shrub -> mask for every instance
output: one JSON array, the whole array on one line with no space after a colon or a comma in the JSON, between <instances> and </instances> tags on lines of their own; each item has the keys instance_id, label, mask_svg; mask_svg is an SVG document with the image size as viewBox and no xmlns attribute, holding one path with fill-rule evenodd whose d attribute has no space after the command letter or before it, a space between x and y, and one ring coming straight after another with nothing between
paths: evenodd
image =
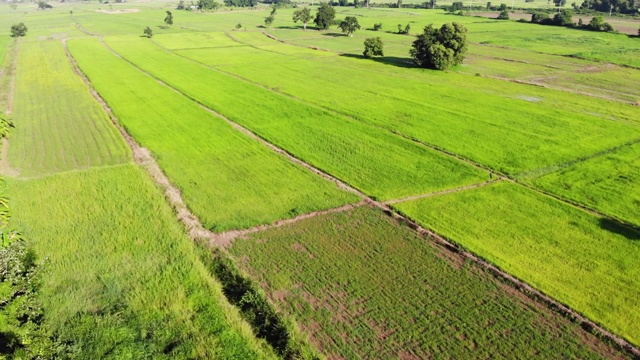
<instances>
[{"instance_id":1,"label":"shrub","mask_svg":"<svg viewBox=\"0 0 640 360\"><path fill-rule=\"evenodd\" d=\"M373 29L374 31L378 31L381 30L383 26L382 23L376 23L375 25L374 23Z\"/></svg>"},{"instance_id":2,"label":"shrub","mask_svg":"<svg viewBox=\"0 0 640 360\"><path fill-rule=\"evenodd\" d=\"M504 20L509 20L509 15L508 11L504 10L505 11L501 11L499 15L498 14L497 19Z\"/></svg>"},{"instance_id":3,"label":"shrub","mask_svg":"<svg viewBox=\"0 0 640 360\"><path fill-rule=\"evenodd\" d=\"M371 58L375 56L384 56L383 51L383 41L379 36L374 38L367 38L364 42L364 46L365 48L363 54L366 58Z\"/></svg>"},{"instance_id":4,"label":"shrub","mask_svg":"<svg viewBox=\"0 0 640 360\"><path fill-rule=\"evenodd\" d=\"M151 28L147 26L144 30L143 32L145 37L146 36L148 38L152 38L153 34L153 32Z\"/></svg>"},{"instance_id":5,"label":"shrub","mask_svg":"<svg viewBox=\"0 0 640 360\"><path fill-rule=\"evenodd\" d=\"M26 36L27 30L28 30L25 24L21 22L22 23L12 25L11 28L11 36L14 37L21 37Z\"/></svg>"}]
</instances>

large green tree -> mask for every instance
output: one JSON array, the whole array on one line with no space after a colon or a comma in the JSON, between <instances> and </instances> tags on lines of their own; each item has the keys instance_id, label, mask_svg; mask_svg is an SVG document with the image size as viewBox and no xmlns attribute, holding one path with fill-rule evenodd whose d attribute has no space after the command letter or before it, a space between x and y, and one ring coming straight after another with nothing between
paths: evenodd
<instances>
[{"instance_id":1,"label":"large green tree","mask_svg":"<svg viewBox=\"0 0 640 360\"><path fill-rule=\"evenodd\" d=\"M432 23L425 27L423 33L419 35L413 43L410 54L416 64L422 67L443 70L462 63L468 46L466 37L467 29L459 23L454 22L444 24L440 29L434 28Z\"/></svg>"},{"instance_id":2,"label":"large green tree","mask_svg":"<svg viewBox=\"0 0 640 360\"><path fill-rule=\"evenodd\" d=\"M318 29L321 30L327 29L332 24L335 17L335 9L329 3L323 3L318 7L316 16L314 20L315 24L316 24Z\"/></svg>"},{"instance_id":3,"label":"large green tree","mask_svg":"<svg viewBox=\"0 0 640 360\"><path fill-rule=\"evenodd\" d=\"M306 31L307 24L312 18L310 9L306 7L302 8L304 9L299 9L295 11L293 15L293 20L295 24L300 20L303 24L304 31L305 29Z\"/></svg>"},{"instance_id":4,"label":"large green tree","mask_svg":"<svg viewBox=\"0 0 640 360\"><path fill-rule=\"evenodd\" d=\"M339 28L348 36L349 36L357 30L361 29L361 27L358 22L357 18L352 16L348 16L339 24Z\"/></svg>"},{"instance_id":5,"label":"large green tree","mask_svg":"<svg viewBox=\"0 0 640 360\"><path fill-rule=\"evenodd\" d=\"M22 23L12 25L11 28L11 36L14 37L21 37L26 35L28 29L27 28L25 24L21 22Z\"/></svg>"},{"instance_id":6,"label":"large green tree","mask_svg":"<svg viewBox=\"0 0 640 360\"><path fill-rule=\"evenodd\" d=\"M384 56L383 47L383 40L379 37L375 37L373 38L367 38L364 42L365 49L364 50L363 55L368 58L371 58L375 56Z\"/></svg>"},{"instance_id":7,"label":"large green tree","mask_svg":"<svg viewBox=\"0 0 640 360\"><path fill-rule=\"evenodd\" d=\"M173 16L171 12L170 11L166 11L167 16L166 16L164 20L165 24L170 25L174 24L173 23Z\"/></svg>"}]
</instances>

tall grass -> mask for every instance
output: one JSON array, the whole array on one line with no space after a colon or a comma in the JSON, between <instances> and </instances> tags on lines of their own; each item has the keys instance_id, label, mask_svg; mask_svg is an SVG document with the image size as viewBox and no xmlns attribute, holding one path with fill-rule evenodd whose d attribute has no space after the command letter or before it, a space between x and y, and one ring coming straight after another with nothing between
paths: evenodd
<instances>
[{"instance_id":1,"label":"tall grass","mask_svg":"<svg viewBox=\"0 0 640 360\"><path fill-rule=\"evenodd\" d=\"M186 236L160 192L142 169L132 165L125 165L115 168L97 169L51 176L33 180L7 180L14 213L12 223L33 241L35 252L48 263L39 297L43 304L49 325L61 339L72 341L79 358L224 358L231 359L272 357L270 350L255 341L248 326L240 320L239 315L225 300L219 284L211 278L205 266L200 262L198 249Z\"/></svg>"},{"instance_id":2,"label":"tall grass","mask_svg":"<svg viewBox=\"0 0 640 360\"><path fill-rule=\"evenodd\" d=\"M640 296L640 233L636 230L625 228L605 218L599 218L583 211L510 183L500 183L487 187L395 205L398 209L428 227L465 247L592 319L635 343L640 343L638 300Z\"/></svg>"}]
</instances>

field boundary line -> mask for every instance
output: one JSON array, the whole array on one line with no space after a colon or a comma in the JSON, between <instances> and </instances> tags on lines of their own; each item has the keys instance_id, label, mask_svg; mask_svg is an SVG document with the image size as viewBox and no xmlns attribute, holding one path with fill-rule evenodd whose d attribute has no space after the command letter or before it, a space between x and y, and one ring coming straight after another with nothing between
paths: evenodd
<instances>
[{"instance_id":1,"label":"field boundary line","mask_svg":"<svg viewBox=\"0 0 640 360\"><path fill-rule=\"evenodd\" d=\"M203 239L210 240L214 239L216 234L203 227L200 221L188 208L181 196L180 192L169 180L156 161L153 157L149 150L139 145L121 124L108 105L93 86L88 78L79 67L69 50L67 45L66 38L62 40L64 46L66 55L71 63L75 73L81 78L90 91L92 95L99 103L111 120L114 126L117 128L131 150L135 163L143 167L155 182L157 186L163 190L166 198L176 213L178 219L185 227L190 238L197 240Z\"/></svg>"},{"instance_id":2,"label":"field boundary line","mask_svg":"<svg viewBox=\"0 0 640 360\"><path fill-rule=\"evenodd\" d=\"M468 185L456 188L438 191L422 194L396 199L386 201L382 202L386 205L392 205L409 201L417 200L426 198L439 196L448 194L460 192L473 189L480 188L494 184L500 182L505 179L501 177L497 177L495 180L491 180L479 183Z\"/></svg>"},{"instance_id":3,"label":"field boundary line","mask_svg":"<svg viewBox=\"0 0 640 360\"><path fill-rule=\"evenodd\" d=\"M18 58L20 43L20 37L19 39L15 40L11 49L11 53L7 53L5 56L2 72L2 80L4 83L4 77L9 77L8 86L5 108L6 115L11 115L13 111L13 106L16 84L16 79ZM13 177L17 177L19 174L18 170L11 168L8 155L10 143L7 135L1 139L0 169L3 175Z\"/></svg>"},{"instance_id":4,"label":"field boundary line","mask_svg":"<svg viewBox=\"0 0 640 360\"><path fill-rule=\"evenodd\" d=\"M534 300L578 323L586 330L598 337L603 337L610 340L621 349L636 357L640 358L640 350L620 336L614 334L575 310L558 301L538 290L524 281L508 273L462 246L433 231L421 226L414 220L392 207L374 199L327 173L307 163L255 134L248 129L232 121L206 106L197 100L183 93L164 82L155 76L143 70L133 63L121 56L106 44L101 37L101 43L117 56L133 66L141 72L149 76L165 86L190 99L206 110L220 117L242 132L253 137L271 149L284 155L296 163L327 179L334 181L340 187L350 191L360 196L363 203L379 208L386 214L405 223L415 231L430 238L436 243L453 252L461 254L517 290L521 291ZM215 239L208 244L215 246Z\"/></svg>"},{"instance_id":5,"label":"field boundary line","mask_svg":"<svg viewBox=\"0 0 640 360\"><path fill-rule=\"evenodd\" d=\"M225 248L230 246L234 240L245 236L252 233L261 232L291 224L318 216L342 212L346 212L368 204L367 200L363 200L354 204L347 204L339 207L303 214L293 218L287 219L279 220L272 224L259 225L248 229L238 230L233 230L217 234L218 237L212 245L220 246Z\"/></svg>"}]
</instances>

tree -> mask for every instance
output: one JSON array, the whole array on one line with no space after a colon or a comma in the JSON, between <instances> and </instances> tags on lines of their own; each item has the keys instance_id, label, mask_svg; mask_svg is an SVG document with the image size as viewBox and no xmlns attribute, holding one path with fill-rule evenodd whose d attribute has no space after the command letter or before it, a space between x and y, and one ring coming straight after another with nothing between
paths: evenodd
<instances>
[{"instance_id":1,"label":"tree","mask_svg":"<svg viewBox=\"0 0 640 360\"><path fill-rule=\"evenodd\" d=\"M326 3L322 3L318 8L316 16L314 21L318 29L322 30L326 29L332 24L335 17L335 9L331 5Z\"/></svg>"},{"instance_id":2,"label":"tree","mask_svg":"<svg viewBox=\"0 0 640 360\"><path fill-rule=\"evenodd\" d=\"M499 9L497 10L502 11L506 11L507 9L507 5L505 3L501 3Z\"/></svg>"},{"instance_id":3,"label":"tree","mask_svg":"<svg viewBox=\"0 0 640 360\"><path fill-rule=\"evenodd\" d=\"M492 5L491 2L487 2L486 6L486 10L490 10Z\"/></svg>"},{"instance_id":4,"label":"tree","mask_svg":"<svg viewBox=\"0 0 640 360\"><path fill-rule=\"evenodd\" d=\"M173 25L173 17L171 12L170 11L166 11L167 16L166 16L164 20L165 24L169 25Z\"/></svg>"},{"instance_id":5,"label":"tree","mask_svg":"<svg viewBox=\"0 0 640 360\"><path fill-rule=\"evenodd\" d=\"M264 23L267 28L270 27L275 19L276 18L272 15L269 15L269 16L265 18Z\"/></svg>"},{"instance_id":6,"label":"tree","mask_svg":"<svg viewBox=\"0 0 640 360\"><path fill-rule=\"evenodd\" d=\"M242 28L242 24L241 23L237 23L235 27L236 30L238 30Z\"/></svg>"},{"instance_id":7,"label":"tree","mask_svg":"<svg viewBox=\"0 0 640 360\"><path fill-rule=\"evenodd\" d=\"M564 7L566 4L566 0L553 0L553 1L555 5L555 6L560 7Z\"/></svg>"},{"instance_id":8,"label":"tree","mask_svg":"<svg viewBox=\"0 0 640 360\"><path fill-rule=\"evenodd\" d=\"M410 54L416 64L421 67L443 70L461 63L468 46L466 37L467 29L461 24L455 22L445 24L439 29L434 28L432 24L425 27L423 33L419 35L413 43Z\"/></svg>"},{"instance_id":9,"label":"tree","mask_svg":"<svg viewBox=\"0 0 640 360\"><path fill-rule=\"evenodd\" d=\"M198 0L197 5L198 8L202 10L211 10L216 9L220 6L213 0Z\"/></svg>"},{"instance_id":10,"label":"tree","mask_svg":"<svg viewBox=\"0 0 640 360\"><path fill-rule=\"evenodd\" d=\"M373 30L376 31L380 31L382 29L383 25L382 23L376 23L375 25L374 23Z\"/></svg>"},{"instance_id":11,"label":"tree","mask_svg":"<svg viewBox=\"0 0 640 360\"><path fill-rule=\"evenodd\" d=\"M374 38L367 38L364 42L364 46L365 48L363 54L366 58L371 58L374 56L383 56L383 41L379 36Z\"/></svg>"},{"instance_id":12,"label":"tree","mask_svg":"<svg viewBox=\"0 0 640 360\"><path fill-rule=\"evenodd\" d=\"M304 30L306 30L307 24L312 18L310 9L306 7L302 9L296 10L293 15L293 20L295 24L299 21L303 22L303 26Z\"/></svg>"},{"instance_id":13,"label":"tree","mask_svg":"<svg viewBox=\"0 0 640 360\"><path fill-rule=\"evenodd\" d=\"M572 13L571 11L567 10L561 10L560 12L554 15L553 21L553 25L560 26L573 26Z\"/></svg>"},{"instance_id":14,"label":"tree","mask_svg":"<svg viewBox=\"0 0 640 360\"><path fill-rule=\"evenodd\" d=\"M348 16L337 26L348 36L349 36L357 30L361 29L361 27L358 22L357 18L352 16Z\"/></svg>"},{"instance_id":15,"label":"tree","mask_svg":"<svg viewBox=\"0 0 640 360\"><path fill-rule=\"evenodd\" d=\"M14 37L21 37L26 36L27 30L28 30L25 24L21 22L22 23L12 25L11 28L11 36Z\"/></svg>"},{"instance_id":16,"label":"tree","mask_svg":"<svg viewBox=\"0 0 640 360\"><path fill-rule=\"evenodd\" d=\"M533 13L532 16L531 21L532 23L545 24L549 24L552 22L548 14L544 13Z\"/></svg>"},{"instance_id":17,"label":"tree","mask_svg":"<svg viewBox=\"0 0 640 360\"><path fill-rule=\"evenodd\" d=\"M597 16L592 18L588 25L589 29L597 31L603 30L604 18L603 16Z\"/></svg>"},{"instance_id":18,"label":"tree","mask_svg":"<svg viewBox=\"0 0 640 360\"><path fill-rule=\"evenodd\" d=\"M45 1L38 1L38 10L44 10L53 8L52 6Z\"/></svg>"},{"instance_id":19,"label":"tree","mask_svg":"<svg viewBox=\"0 0 640 360\"><path fill-rule=\"evenodd\" d=\"M186 8L186 4L185 6L184 0L180 0L179 4L177 5L176 10L185 10Z\"/></svg>"},{"instance_id":20,"label":"tree","mask_svg":"<svg viewBox=\"0 0 640 360\"><path fill-rule=\"evenodd\" d=\"M454 12L459 10L463 10L464 6L463 2L456 1L458 2L453 2L451 8L450 7L450 12Z\"/></svg>"},{"instance_id":21,"label":"tree","mask_svg":"<svg viewBox=\"0 0 640 360\"><path fill-rule=\"evenodd\" d=\"M497 18L497 19L504 20L509 20L509 15L508 11L504 10L505 11L501 11Z\"/></svg>"},{"instance_id":22,"label":"tree","mask_svg":"<svg viewBox=\"0 0 640 360\"><path fill-rule=\"evenodd\" d=\"M402 0L397 0L397 5L396 3L397 8L401 8L402 6Z\"/></svg>"},{"instance_id":23,"label":"tree","mask_svg":"<svg viewBox=\"0 0 640 360\"><path fill-rule=\"evenodd\" d=\"M148 38L152 38L153 34L153 32L151 28L147 26L144 30L143 32L145 37L146 36Z\"/></svg>"}]
</instances>

